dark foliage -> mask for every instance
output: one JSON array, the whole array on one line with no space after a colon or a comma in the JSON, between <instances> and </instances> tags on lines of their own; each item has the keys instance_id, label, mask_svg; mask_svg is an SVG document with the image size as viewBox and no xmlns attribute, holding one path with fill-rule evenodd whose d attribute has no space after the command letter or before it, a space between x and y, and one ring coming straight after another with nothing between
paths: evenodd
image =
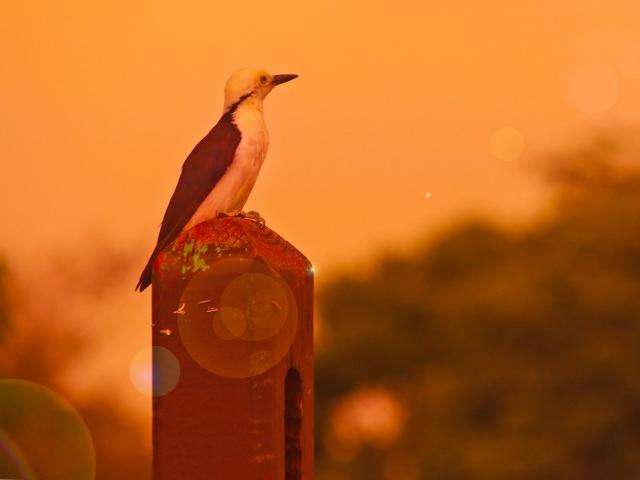
<instances>
[{"instance_id":1,"label":"dark foliage","mask_svg":"<svg viewBox=\"0 0 640 480\"><path fill-rule=\"evenodd\" d=\"M508 230L481 220L462 223L409 256L383 259L369 275L340 277L329 284L320 295L326 338L318 356L316 380L319 478L371 480L397 478L433 480L474 479L640 479L640 169L640 158L611 142L598 141L584 150L554 157L549 173L558 193L551 213L522 230ZM381 385L403 401L408 417L401 436L389 445L377 446L365 440L348 457L337 456L331 443L332 413L343 397L362 385Z\"/></svg>"}]
</instances>

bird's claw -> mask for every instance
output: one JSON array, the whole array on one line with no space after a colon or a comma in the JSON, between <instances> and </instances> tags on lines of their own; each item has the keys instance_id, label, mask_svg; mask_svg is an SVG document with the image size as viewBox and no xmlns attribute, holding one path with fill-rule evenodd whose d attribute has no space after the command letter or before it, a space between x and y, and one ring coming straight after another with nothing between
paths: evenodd
<instances>
[{"instance_id":1,"label":"bird's claw","mask_svg":"<svg viewBox=\"0 0 640 480\"><path fill-rule=\"evenodd\" d=\"M231 217L242 218L253 221L257 223L261 226L265 226L265 221L263 217L259 213L255 211L251 211L247 212L239 211L241 212L231 212L233 213L219 212L217 214L217 218L227 218Z\"/></svg>"},{"instance_id":2,"label":"bird's claw","mask_svg":"<svg viewBox=\"0 0 640 480\"><path fill-rule=\"evenodd\" d=\"M258 212L254 211L248 211L250 212L243 213L244 218L251 220L257 223L261 226L265 226L265 222L266 223L264 219Z\"/></svg>"}]
</instances>

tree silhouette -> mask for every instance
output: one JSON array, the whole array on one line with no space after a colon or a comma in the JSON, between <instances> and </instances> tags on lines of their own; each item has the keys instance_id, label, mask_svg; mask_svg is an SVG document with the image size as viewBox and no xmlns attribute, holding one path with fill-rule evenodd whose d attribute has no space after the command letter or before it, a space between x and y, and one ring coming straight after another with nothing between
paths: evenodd
<instances>
[{"instance_id":1,"label":"tree silhouette","mask_svg":"<svg viewBox=\"0 0 640 480\"><path fill-rule=\"evenodd\" d=\"M550 156L545 172L556 191L551 208L538 220L520 229L500 227L485 220L465 220L407 256L389 255L377 263L372 273L342 276L329 283L320 294L325 340L318 354L316 380L319 479L567 479L640 478L640 277L640 157L623 143L604 138L578 150ZM339 433L350 428L357 433L363 428L338 414L343 403L371 386L384 390L407 411L401 435L388 445L376 445L366 433L346 447Z\"/></svg>"}]
</instances>

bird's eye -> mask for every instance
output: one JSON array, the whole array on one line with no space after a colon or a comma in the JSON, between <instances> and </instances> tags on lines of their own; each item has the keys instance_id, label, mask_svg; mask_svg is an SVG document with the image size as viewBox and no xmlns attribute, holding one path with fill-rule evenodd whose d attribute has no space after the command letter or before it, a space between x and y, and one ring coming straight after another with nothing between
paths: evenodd
<instances>
[{"instance_id":1,"label":"bird's eye","mask_svg":"<svg viewBox=\"0 0 640 480\"><path fill-rule=\"evenodd\" d=\"M268 81L268 77L266 75L262 75L260 78L261 85L262 84L266 84Z\"/></svg>"}]
</instances>

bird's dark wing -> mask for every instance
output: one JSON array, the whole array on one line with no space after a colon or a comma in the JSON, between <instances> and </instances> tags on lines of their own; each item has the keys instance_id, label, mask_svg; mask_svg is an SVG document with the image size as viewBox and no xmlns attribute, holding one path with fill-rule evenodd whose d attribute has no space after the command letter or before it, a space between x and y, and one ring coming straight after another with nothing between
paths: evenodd
<instances>
[{"instance_id":1,"label":"bird's dark wing","mask_svg":"<svg viewBox=\"0 0 640 480\"><path fill-rule=\"evenodd\" d=\"M222 116L218 123L211 130L196 146L184 162L180 178L164 215L156 246L137 284L136 289L142 292L151 282L153 265L156 256L176 238L204 200L226 171L233 160L236 150L241 138L240 132L232 120L232 110Z\"/></svg>"}]
</instances>

